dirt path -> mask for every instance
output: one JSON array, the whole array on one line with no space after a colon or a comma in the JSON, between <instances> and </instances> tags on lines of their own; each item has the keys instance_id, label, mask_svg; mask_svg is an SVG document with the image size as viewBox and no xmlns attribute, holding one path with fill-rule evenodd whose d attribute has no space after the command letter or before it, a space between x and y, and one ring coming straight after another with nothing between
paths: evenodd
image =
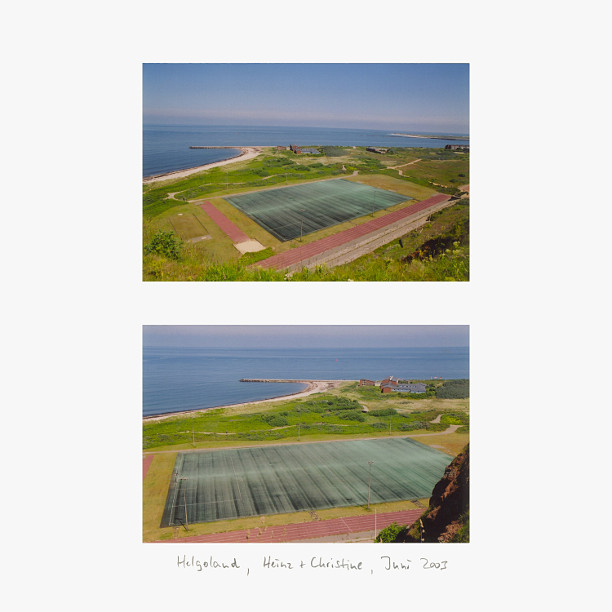
<instances>
[{"instance_id":1,"label":"dirt path","mask_svg":"<svg viewBox=\"0 0 612 612\"><path fill-rule=\"evenodd\" d=\"M448 434L455 433L460 426L461 428L461 425L450 425L447 429L441 432L438 432L426 434L416 434L410 435L407 437L426 437L442 435Z\"/></svg>"},{"instance_id":2,"label":"dirt path","mask_svg":"<svg viewBox=\"0 0 612 612\"><path fill-rule=\"evenodd\" d=\"M230 239L234 243L248 242L251 238L239 228L211 203L207 199L204 203L200 204L200 208L207 214L211 221L217 225Z\"/></svg>"},{"instance_id":3,"label":"dirt path","mask_svg":"<svg viewBox=\"0 0 612 612\"><path fill-rule=\"evenodd\" d=\"M395 166L389 166L388 169L395 169L402 168L402 167L414 164L423 160L420 158L413 161ZM401 171L400 174L402 174Z\"/></svg>"},{"instance_id":4,"label":"dirt path","mask_svg":"<svg viewBox=\"0 0 612 612\"><path fill-rule=\"evenodd\" d=\"M154 455L148 455L144 457L143 458L143 481L144 481L150 466L154 458Z\"/></svg>"}]
</instances>

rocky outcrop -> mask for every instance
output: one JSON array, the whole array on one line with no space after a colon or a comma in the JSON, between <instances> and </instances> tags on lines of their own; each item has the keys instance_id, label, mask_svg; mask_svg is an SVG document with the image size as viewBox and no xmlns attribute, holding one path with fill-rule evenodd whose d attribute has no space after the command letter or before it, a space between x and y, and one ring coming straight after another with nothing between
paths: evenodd
<instances>
[{"instance_id":1,"label":"rocky outcrop","mask_svg":"<svg viewBox=\"0 0 612 612\"><path fill-rule=\"evenodd\" d=\"M410 542L469 542L469 444L449 465L446 469L444 475L434 488L430 500L429 507L421 517L399 541Z\"/></svg>"}]
</instances>

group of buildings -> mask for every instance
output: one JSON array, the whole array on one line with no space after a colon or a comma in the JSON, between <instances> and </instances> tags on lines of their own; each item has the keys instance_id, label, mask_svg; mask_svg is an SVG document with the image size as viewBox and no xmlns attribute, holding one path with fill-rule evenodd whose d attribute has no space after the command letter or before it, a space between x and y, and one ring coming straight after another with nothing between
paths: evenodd
<instances>
[{"instance_id":1,"label":"group of buildings","mask_svg":"<svg viewBox=\"0 0 612 612\"><path fill-rule=\"evenodd\" d=\"M412 383L400 382L396 377L391 376L381 381L374 381L367 379L361 379L359 383L360 386L379 386L382 393L398 392L411 393L426 393L426 385L423 383Z\"/></svg>"},{"instance_id":2,"label":"group of buildings","mask_svg":"<svg viewBox=\"0 0 612 612\"><path fill-rule=\"evenodd\" d=\"M295 144L291 144L288 148L290 150L296 154L320 154L320 151L318 149L310 147L303 147ZM372 152L380 154L384 154L388 152L388 148L375 147L366 147L366 151ZM279 145L275 147L278 150L286 150L288 149L284 146Z\"/></svg>"},{"instance_id":3,"label":"group of buildings","mask_svg":"<svg viewBox=\"0 0 612 612\"><path fill-rule=\"evenodd\" d=\"M296 154L302 154L300 153L317 155L321 152L315 148L307 148L299 146L300 145L291 144L289 147L290 150ZM281 149L286 150L286 147L277 147L277 149Z\"/></svg>"}]
</instances>

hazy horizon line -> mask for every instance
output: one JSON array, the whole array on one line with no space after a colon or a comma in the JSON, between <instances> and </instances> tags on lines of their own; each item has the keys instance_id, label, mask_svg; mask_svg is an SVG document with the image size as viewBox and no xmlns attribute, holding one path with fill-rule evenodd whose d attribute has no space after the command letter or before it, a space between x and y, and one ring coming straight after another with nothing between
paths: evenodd
<instances>
[{"instance_id":1,"label":"hazy horizon line","mask_svg":"<svg viewBox=\"0 0 612 612\"><path fill-rule=\"evenodd\" d=\"M384 129L371 127L333 127L322 125L300 125L288 124L284 125L262 124L251 123L247 124L217 123L202 123L198 122L186 123L180 123L148 121L143 121L143 126L151 125L156 126L189 127L250 127L273 128L317 129L344 130L373 131L384 132L405 132L408 130L416 134L421 135L431 134L434 135L450 135L469 136L469 132L453 132L449 130L438 132L434 129L428 130L405 128L388 128Z\"/></svg>"},{"instance_id":2,"label":"hazy horizon line","mask_svg":"<svg viewBox=\"0 0 612 612\"><path fill-rule=\"evenodd\" d=\"M469 345L449 345L427 346L423 345L415 346L391 346L387 345L373 346L353 346L345 345L332 347L330 346L293 346L289 345L285 346L267 346L263 347L257 346L229 346L205 345L197 346L193 345L189 346L174 344L147 344L143 343L143 348L185 348L228 349L234 350L238 349L269 350L282 349L289 348L301 350L306 349L312 349L316 350L321 349L351 349L356 350L379 349L393 350L394 349L435 349L458 348L469 348Z\"/></svg>"}]
</instances>

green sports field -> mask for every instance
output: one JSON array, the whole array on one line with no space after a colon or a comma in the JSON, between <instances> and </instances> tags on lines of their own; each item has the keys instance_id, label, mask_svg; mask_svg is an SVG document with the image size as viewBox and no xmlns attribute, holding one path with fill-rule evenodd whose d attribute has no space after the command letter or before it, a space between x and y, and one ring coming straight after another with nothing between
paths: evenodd
<instances>
[{"instance_id":1,"label":"green sports field","mask_svg":"<svg viewBox=\"0 0 612 612\"><path fill-rule=\"evenodd\" d=\"M390 438L371 440L358 440L181 453L177 457L161 523L162 527L252 516L367 504L370 489L370 504L428 497L451 460L449 456L408 438Z\"/></svg>"},{"instance_id":2,"label":"green sports field","mask_svg":"<svg viewBox=\"0 0 612 612\"><path fill-rule=\"evenodd\" d=\"M395 205L413 198L404 195L352 181L339 179L321 181L227 197L226 200L280 240L286 241Z\"/></svg>"}]
</instances>

